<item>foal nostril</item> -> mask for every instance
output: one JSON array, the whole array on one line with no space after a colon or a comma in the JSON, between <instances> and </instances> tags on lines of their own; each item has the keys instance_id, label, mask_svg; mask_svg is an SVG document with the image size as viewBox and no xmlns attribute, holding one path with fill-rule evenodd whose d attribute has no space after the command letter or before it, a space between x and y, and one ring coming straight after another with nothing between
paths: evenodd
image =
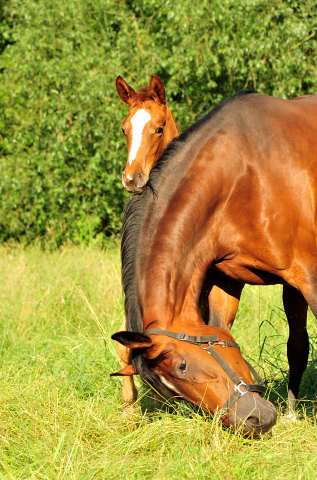
<instances>
[{"instance_id":1,"label":"foal nostril","mask_svg":"<svg viewBox=\"0 0 317 480\"><path fill-rule=\"evenodd\" d=\"M138 170L131 173L126 174L125 170L122 174L122 183L125 188L129 191L133 192L142 191L146 184L148 180L148 175L147 175Z\"/></svg>"},{"instance_id":2,"label":"foal nostril","mask_svg":"<svg viewBox=\"0 0 317 480\"><path fill-rule=\"evenodd\" d=\"M147 182L148 180L148 176L143 173L139 171L136 171L133 181L134 185L138 187L139 188L143 188Z\"/></svg>"}]
</instances>

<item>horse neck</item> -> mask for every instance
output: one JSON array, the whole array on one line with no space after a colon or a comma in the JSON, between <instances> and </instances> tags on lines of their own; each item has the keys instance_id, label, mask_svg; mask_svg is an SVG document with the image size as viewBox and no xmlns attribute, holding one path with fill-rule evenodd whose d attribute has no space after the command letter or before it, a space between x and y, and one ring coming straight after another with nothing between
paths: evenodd
<instances>
[{"instance_id":1,"label":"horse neck","mask_svg":"<svg viewBox=\"0 0 317 480\"><path fill-rule=\"evenodd\" d=\"M152 328L160 328L173 331L181 329L186 330L186 326L191 325L204 325L198 309L199 298L205 273L209 265L209 260L197 263L197 258L201 257L200 252L202 245L198 246L193 248L186 259L181 259L175 250L174 252L167 251L154 258L149 257L146 272L142 273L139 284L140 286L139 293L142 306L143 329ZM181 251L181 246L176 250ZM183 262L182 268L178 267ZM204 246L204 250L208 247ZM147 280L151 277L151 281Z\"/></svg>"},{"instance_id":2,"label":"horse neck","mask_svg":"<svg viewBox=\"0 0 317 480\"><path fill-rule=\"evenodd\" d=\"M154 328L173 329L174 325L178 327L196 324L202 325L203 321L198 310L199 298L204 278L207 270L217 256L221 256L218 237L222 231L222 216L218 214L217 206L220 198L233 188L231 183L223 184L224 171L221 156L217 162L212 152L222 147L223 143L205 140L210 129L209 123L186 141L186 148L166 162L158 181L158 195L150 197L142 221L142 226L139 235L142 240L136 254L137 297L144 328L152 327L150 322L155 322ZM193 154L203 144L204 156ZM213 159L213 168L209 169L210 159Z\"/></svg>"},{"instance_id":3,"label":"horse neck","mask_svg":"<svg viewBox=\"0 0 317 480\"><path fill-rule=\"evenodd\" d=\"M166 107L166 123L164 128L164 132L157 154L157 156L156 160L157 160L162 152L162 151L166 145L172 141L175 137L179 136L179 133L176 125L171 111L168 106L167 104Z\"/></svg>"}]
</instances>

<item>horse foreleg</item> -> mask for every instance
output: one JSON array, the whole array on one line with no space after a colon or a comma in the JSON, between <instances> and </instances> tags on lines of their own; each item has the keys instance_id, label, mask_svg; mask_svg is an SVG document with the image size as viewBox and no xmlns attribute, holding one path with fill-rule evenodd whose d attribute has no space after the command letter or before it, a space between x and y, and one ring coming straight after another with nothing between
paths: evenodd
<instances>
[{"instance_id":1,"label":"horse foreleg","mask_svg":"<svg viewBox=\"0 0 317 480\"><path fill-rule=\"evenodd\" d=\"M307 318L307 302L300 291L288 285L283 286L283 303L289 326L289 338L287 344L287 353L290 371L289 375L288 396L288 405L286 413L294 412L301 379L307 365L309 350L309 342L306 328Z\"/></svg>"},{"instance_id":2,"label":"horse foreleg","mask_svg":"<svg viewBox=\"0 0 317 480\"><path fill-rule=\"evenodd\" d=\"M123 378L122 399L124 404L128 405L132 403L136 400L137 396L137 390L134 383L133 376L124 376ZM132 352L130 348L128 348L117 342L116 341L116 346L118 354L120 358L122 367L123 368L128 365L132 364ZM126 319L125 317L119 331L127 331Z\"/></svg>"},{"instance_id":3,"label":"horse foreleg","mask_svg":"<svg viewBox=\"0 0 317 480\"><path fill-rule=\"evenodd\" d=\"M227 292L220 287L216 285L213 287L208 298L209 300L209 307L210 311L209 318L209 325L218 326L228 331L230 331L236 315L238 308L240 300L241 293L243 285L236 288L233 287L230 293Z\"/></svg>"},{"instance_id":4,"label":"horse foreleg","mask_svg":"<svg viewBox=\"0 0 317 480\"><path fill-rule=\"evenodd\" d=\"M200 309L202 317L206 324L219 327L224 329L230 331L232 325L237 312L242 291L244 284L232 279L220 272L210 269L208 269L203 285L200 300Z\"/></svg>"}]
</instances>

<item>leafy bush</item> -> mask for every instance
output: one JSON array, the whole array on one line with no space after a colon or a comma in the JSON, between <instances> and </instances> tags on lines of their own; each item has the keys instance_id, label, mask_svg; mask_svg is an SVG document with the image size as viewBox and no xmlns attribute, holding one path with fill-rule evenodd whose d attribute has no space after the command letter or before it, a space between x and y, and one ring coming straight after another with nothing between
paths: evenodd
<instances>
[{"instance_id":1,"label":"leafy bush","mask_svg":"<svg viewBox=\"0 0 317 480\"><path fill-rule=\"evenodd\" d=\"M288 98L317 91L316 32L317 24L315 4L312 0L304 2L288 0L261 1L255 0L192 1L125 0L10 0L6 2L0 0L0 49L1 54L0 132L1 172L0 240L19 239L29 242L40 236L54 246L69 241L80 243L104 233L108 235L119 231L126 195L121 184L121 175L126 159L126 145L119 129L127 111L115 91L115 78L119 73L136 88L147 83L152 73L158 75L166 86L169 103L182 129L224 98L243 88L256 89L262 93Z\"/></svg>"}]
</instances>

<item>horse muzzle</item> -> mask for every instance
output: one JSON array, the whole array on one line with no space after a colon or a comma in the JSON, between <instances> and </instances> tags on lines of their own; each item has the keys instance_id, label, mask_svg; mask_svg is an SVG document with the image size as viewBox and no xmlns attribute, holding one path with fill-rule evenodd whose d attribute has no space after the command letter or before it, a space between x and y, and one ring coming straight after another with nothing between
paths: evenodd
<instances>
[{"instance_id":1,"label":"horse muzzle","mask_svg":"<svg viewBox=\"0 0 317 480\"><path fill-rule=\"evenodd\" d=\"M277 415L276 410L272 403L258 396L256 396L249 392L238 399L236 403L230 408L226 423L236 431L239 431L243 434L248 436L252 435L257 436L263 433L269 432L276 423Z\"/></svg>"},{"instance_id":2,"label":"horse muzzle","mask_svg":"<svg viewBox=\"0 0 317 480\"><path fill-rule=\"evenodd\" d=\"M130 174L126 174L124 170L122 177L122 183L125 188L130 192L135 192L133 193L141 192L143 191L148 181L149 176L142 172L138 170L137 170Z\"/></svg>"}]
</instances>

